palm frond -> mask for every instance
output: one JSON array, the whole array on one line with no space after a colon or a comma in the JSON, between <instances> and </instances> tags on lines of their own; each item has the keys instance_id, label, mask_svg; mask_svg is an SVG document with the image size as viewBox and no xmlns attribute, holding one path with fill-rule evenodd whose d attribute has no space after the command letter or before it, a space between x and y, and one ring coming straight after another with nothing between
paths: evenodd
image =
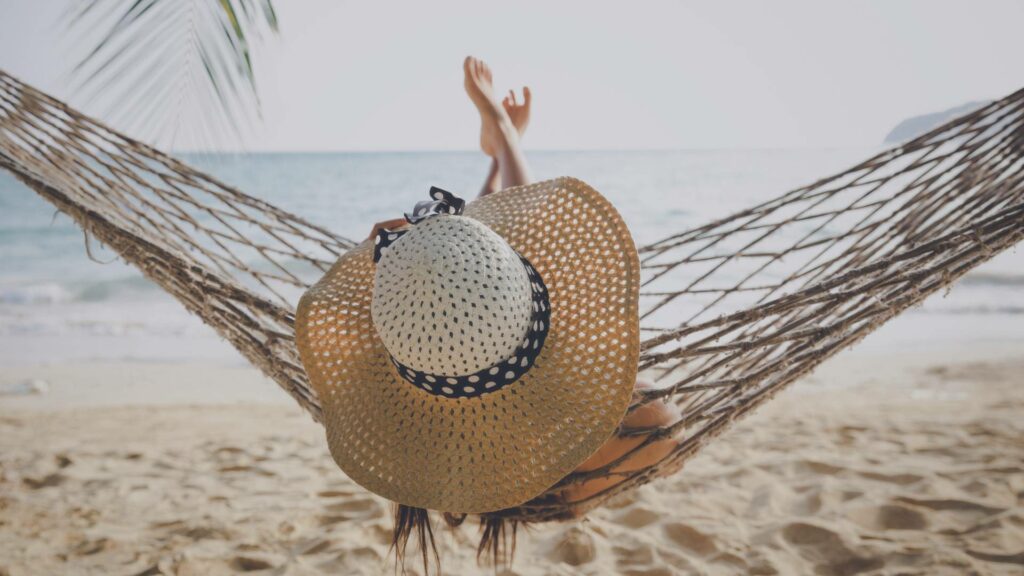
<instances>
[{"instance_id":1,"label":"palm frond","mask_svg":"<svg viewBox=\"0 0 1024 576\"><path fill-rule=\"evenodd\" d=\"M85 0L67 13L71 33L91 47L72 69L71 78L82 104L122 130L156 144L172 147L184 143L189 146L214 147L237 142L243 129L261 114L251 47L266 31L277 32L279 23L271 0Z\"/></svg>"}]
</instances>

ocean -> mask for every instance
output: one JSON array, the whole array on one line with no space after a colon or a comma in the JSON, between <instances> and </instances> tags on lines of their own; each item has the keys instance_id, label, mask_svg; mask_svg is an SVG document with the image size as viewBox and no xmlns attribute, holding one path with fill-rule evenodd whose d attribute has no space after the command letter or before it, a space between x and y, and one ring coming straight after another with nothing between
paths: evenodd
<instances>
[{"instance_id":1,"label":"ocean","mask_svg":"<svg viewBox=\"0 0 1024 576\"><path fill-rule=\"evenodd\" d=\"M202 361L233 364L245 362L232 348L149 281L93 241L89 258L81 229L9 174L0 173L0 367L50 364L77 361L185 362ZM843 169L881 150L874 147L812 150L717 150L570 152L529 152L535 180L564 175L579 177L601 191L618 207L640 245L741 209ZM490 161L477 152L230 154L183 154L184 160L247 192L351 238L362 239L376 221L401 216L435 184L468 199L476 196ZM1024 341L1024 263L1019 250L1000 256L970 274L945 296L936 295L867 339L863 345L921 347L935 340L969 343L987 341Z\"/></svg>"}]
</instances>

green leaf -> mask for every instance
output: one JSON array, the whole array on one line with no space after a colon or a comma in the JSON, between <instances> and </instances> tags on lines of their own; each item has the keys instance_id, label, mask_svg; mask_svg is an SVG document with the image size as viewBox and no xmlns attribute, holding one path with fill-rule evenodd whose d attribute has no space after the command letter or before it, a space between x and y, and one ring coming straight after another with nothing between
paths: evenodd
<instances>
[{"instance_id":1,"label":"green leaf","mask_svg":"<svg viewBox=\"0 0 1024 576\"><path fill-rule=\"evenodd\" d=\"M238 139L242 127L260 116L260 105L250 40L262 38L263 31L277 32L279 23L271 0L87 0L69 13L70 28L90 42L84 57L75 64L71 73L85 100L96 105L99 115L138 138L173 145L179 130L186 129L222 142L201 142L208 146Z\"/></svg>"}]
</instances>

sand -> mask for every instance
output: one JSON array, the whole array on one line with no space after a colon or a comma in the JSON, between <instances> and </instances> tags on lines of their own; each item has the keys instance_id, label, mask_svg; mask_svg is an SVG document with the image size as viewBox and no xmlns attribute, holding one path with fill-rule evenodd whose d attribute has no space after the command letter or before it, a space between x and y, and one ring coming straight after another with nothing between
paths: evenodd
<instances>
[{"instance_id":1,"label":"sand","mask_svg":"<svg viewBox=\"0 0 1024 576\"><path fill-rule=\"evenodd\" d=\"M680 473L619 498L582 521L537 526L521 536L514 565L498 574L821 574L1023 574L1024 565L1024 353L1005 346L1000 350L877 357L846 355L783 394L710 445ZM347 480L328 457L321 429L247 369L189 366L78 365L5 371L9 381L31 377L49 382L47 393L0 399L0 574L376 574L393 574L387 559L390 506ZM440 537L446 574L494 573L474 563L475 526L464 526L460 532ZM254 395L189 395L233 374L231 388L247 381Z\"/></svg>"}]
</instances>

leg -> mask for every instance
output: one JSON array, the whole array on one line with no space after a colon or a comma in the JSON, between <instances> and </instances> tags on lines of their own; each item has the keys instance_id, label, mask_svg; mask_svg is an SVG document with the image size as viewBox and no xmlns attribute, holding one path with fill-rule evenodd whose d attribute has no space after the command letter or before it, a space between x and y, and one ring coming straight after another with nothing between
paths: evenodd
<instances>
[{"instance_id":1,"label":"leg","mask_svg":"<svg viewBox=\"0 0 1024 576\"><path fill-rule=\"evenodd\" d=\"M509 122L508 127L501 127L501 138L495 158L501 175L502 189L531 183L528 166L520 145L519 136Z\"/></svg>"},{"instance_id":2,"label":"leg","mask_svg":"<svg viewBox=\"0 0 1024 576\"><path fill-rule=\"evenodd\" d=\"M523 104L518 103L513 91L500 105L494 95L491 72L488 65L477 59L468 56L464 63L465 88L481 115L481 149L493 159L491 169L480 195L484 195L496 191L499 174L502 189L530 183L529 169L520 145L520 138L528 123L532 93L525 87Z\"/></svg>"},{"instance_id":3,"label":"leg","mask_svg":"<svg viewBox=\"0 0 1024 576\"><path fill-rule=\"evenodd\" d=\"M579 502L603 492L624 481L625 477L614 473L634 472L655 466L668 456L678 444L677 439L672 437L658 439L641 448L637 447L658 431L675 423L681 417L678 408L661 400L657 400L646 404L628 413L621 422L619 430L582 464L577 468L575 472L588 472L601 469L622 458L620 462L605 474L566 487L562 494L568 503ZM651 382L638 378L634 390L634 402L640 399L639 393L654 387ZM646 435L627 435L622 432L646 431Z\"/></svg>"},{"instance_id":4,"label":"leg","mask_svg":"<svg viewBox=\"0 0 1024 576\"><path fill-rule=\"evenodd\" d=\"M500 189L500 172L497 160L492 158L488 174L486 177L479 195L481 197L496 192Z\"/></svg>"}]
</instances>

